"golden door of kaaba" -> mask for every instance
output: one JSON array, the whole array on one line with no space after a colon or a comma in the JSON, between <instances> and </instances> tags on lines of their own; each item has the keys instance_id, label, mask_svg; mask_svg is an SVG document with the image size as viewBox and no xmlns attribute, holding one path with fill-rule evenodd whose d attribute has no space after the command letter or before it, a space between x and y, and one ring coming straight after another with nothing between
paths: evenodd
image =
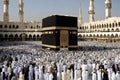
<instances>
[{"instance_id":1,"label":"golden door of kaaba","mask_svg":"<svg viewBox=\"0 0 120 80\"><path fill-rule=\"evenodd\" d=\"M63 47L68 47L69 36L68 31L69 30L60 30L60 46Z\"/></svg>"}]
</instances>

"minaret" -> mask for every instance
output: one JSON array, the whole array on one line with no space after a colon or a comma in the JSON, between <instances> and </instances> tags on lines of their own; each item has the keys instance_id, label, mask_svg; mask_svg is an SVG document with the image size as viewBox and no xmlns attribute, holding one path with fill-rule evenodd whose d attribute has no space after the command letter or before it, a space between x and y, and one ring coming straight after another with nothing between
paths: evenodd
<instances>
[{"instance_id":1,"label":"minaret","mask_svg":"<svg viewBox=\"0 0 120 80\"><path fill-rule=\"evenodd\" d=\"M4 14L3 18L4 22L9 22L9 0L3 0L4 8Z\"/></svg>"},{"instance_id":2,"label":"minaret","mask_svg":"<svg viewBox=\"0 0 120 80\"><path fill-rule=\"evenodd\" d=\"M19 21L22 22L24 21L24 14L23 9L24 5L23 0L19 0Z\"/></svg>"},{"instance_id":3,"label":"minaret","mask_svg":"<svg viewBox=\"0 0 120 80\"><path fill-rule=\"evenodd\" d=\"M106 15L104 16L107 18L111 17L111 12L112 4L111 0L105 0L105 6L106 10L105 8L106 12L105 10L106 14L105 12Z\"/></svg>"},{"instance_id":4,"label":"minaret","mask_svg":"<svg viewBox=\"0 0 120 80\"><path fill-rule=\"evenodd\" d=\"M79 13L78 22L78 26L79 28L82 24L82 5L81 0L80 1L80 6Z\"/></svg>"},{"instance_id":5,"label":"minaret","mask_svg":"<svg viewBox=\"0 0 120 80\"><path fill-rule=\"evenodd\" d=\"M94 21L94 13L95 15L94 8L94 0L90 0L89 13L89 20L90 22Z\"/></svg>"},{"instance_id":6,"label":"minaret","mask_svg":"<svg viewBox=\"0 0 120 80\"><path fill-rule=\"evenodd\" d=\"M79 27L82 23L82 1L80 0L80 6L79 17L78 21L79 25L78 25Z\"/></svg>"},{"instance_id":7,"label":"minaret","mask_svg":"<svg viewBox=\"0 0 120 80\"><path fill-rule=\"evenodd\" d=\"M80 11L79 16L80 14L79 19L79 23L81 26L82 22L82 8L81 6Z\"/></svg>"}]
</instances>

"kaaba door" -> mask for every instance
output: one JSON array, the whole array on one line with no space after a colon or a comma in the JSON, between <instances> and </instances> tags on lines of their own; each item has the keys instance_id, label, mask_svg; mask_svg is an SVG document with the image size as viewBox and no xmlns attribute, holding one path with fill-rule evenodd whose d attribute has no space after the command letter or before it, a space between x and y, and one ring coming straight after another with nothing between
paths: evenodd
<instances>
[{"instance_id":1,"label":"kaaba door","mask_svg":"<svg viewBox=\"0 0 120 80\"><path fill-rule=\"evenodd\" d=\"M68 30L61 30L60 33L60 46L63 47L68 47L68 43L69 39L68 41L69 37Z\"/></svg>"}]
</instances>

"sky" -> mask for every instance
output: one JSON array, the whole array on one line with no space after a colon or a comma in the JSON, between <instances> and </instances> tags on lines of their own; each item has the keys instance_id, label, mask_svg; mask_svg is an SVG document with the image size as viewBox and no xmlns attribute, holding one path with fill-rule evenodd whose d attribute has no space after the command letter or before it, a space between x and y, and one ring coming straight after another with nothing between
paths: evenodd
<instances>
[{"instance_id":1,"label":"sky","mask_svg":"<svg viewBox=\"0 0 120 80\"><path fill-rule=\"evenodd\" d=\"M32 20L40 21L44 18L51 15L55 14L64 15L76 16L77 17L79 16L80 2L82 2L82 8L83 20L84 22L88 22L89 20L88 10L89 6L89 0L80 0L82 1L78 0L24 0L24 20L27 21L34 21ZM95 13L95 20L100 20L105 19L105 0L94 0L95 2L94 1ZM9 10L10 20L14 21L18 21L18 0L9 0ZM119 16L120 18L120 0L112 0L112 16ZM0 20L3 20L3 0L0 0Z\"/></svg>"}]
</instances>

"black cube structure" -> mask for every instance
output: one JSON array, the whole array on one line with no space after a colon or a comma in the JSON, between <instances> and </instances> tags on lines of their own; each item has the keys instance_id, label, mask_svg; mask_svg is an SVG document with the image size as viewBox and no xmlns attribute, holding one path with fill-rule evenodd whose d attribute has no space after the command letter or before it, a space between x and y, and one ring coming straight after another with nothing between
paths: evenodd
<instances>
[{"instance_id":1,"label":"black cube structure","mask_svg":"<svg viewBox=\"0 0 120 80\"><path fill-rule=\"evenodd\" d=\"M57 15L53 15L48 17L47 17L42 20L42 47L45 48L49 48L53 49L58 50L61 48L68 48L70 50L76 50L78 45L77 42L78 42L77 35L77 17L65 16Z\"/></svg>"}]
</instances>

